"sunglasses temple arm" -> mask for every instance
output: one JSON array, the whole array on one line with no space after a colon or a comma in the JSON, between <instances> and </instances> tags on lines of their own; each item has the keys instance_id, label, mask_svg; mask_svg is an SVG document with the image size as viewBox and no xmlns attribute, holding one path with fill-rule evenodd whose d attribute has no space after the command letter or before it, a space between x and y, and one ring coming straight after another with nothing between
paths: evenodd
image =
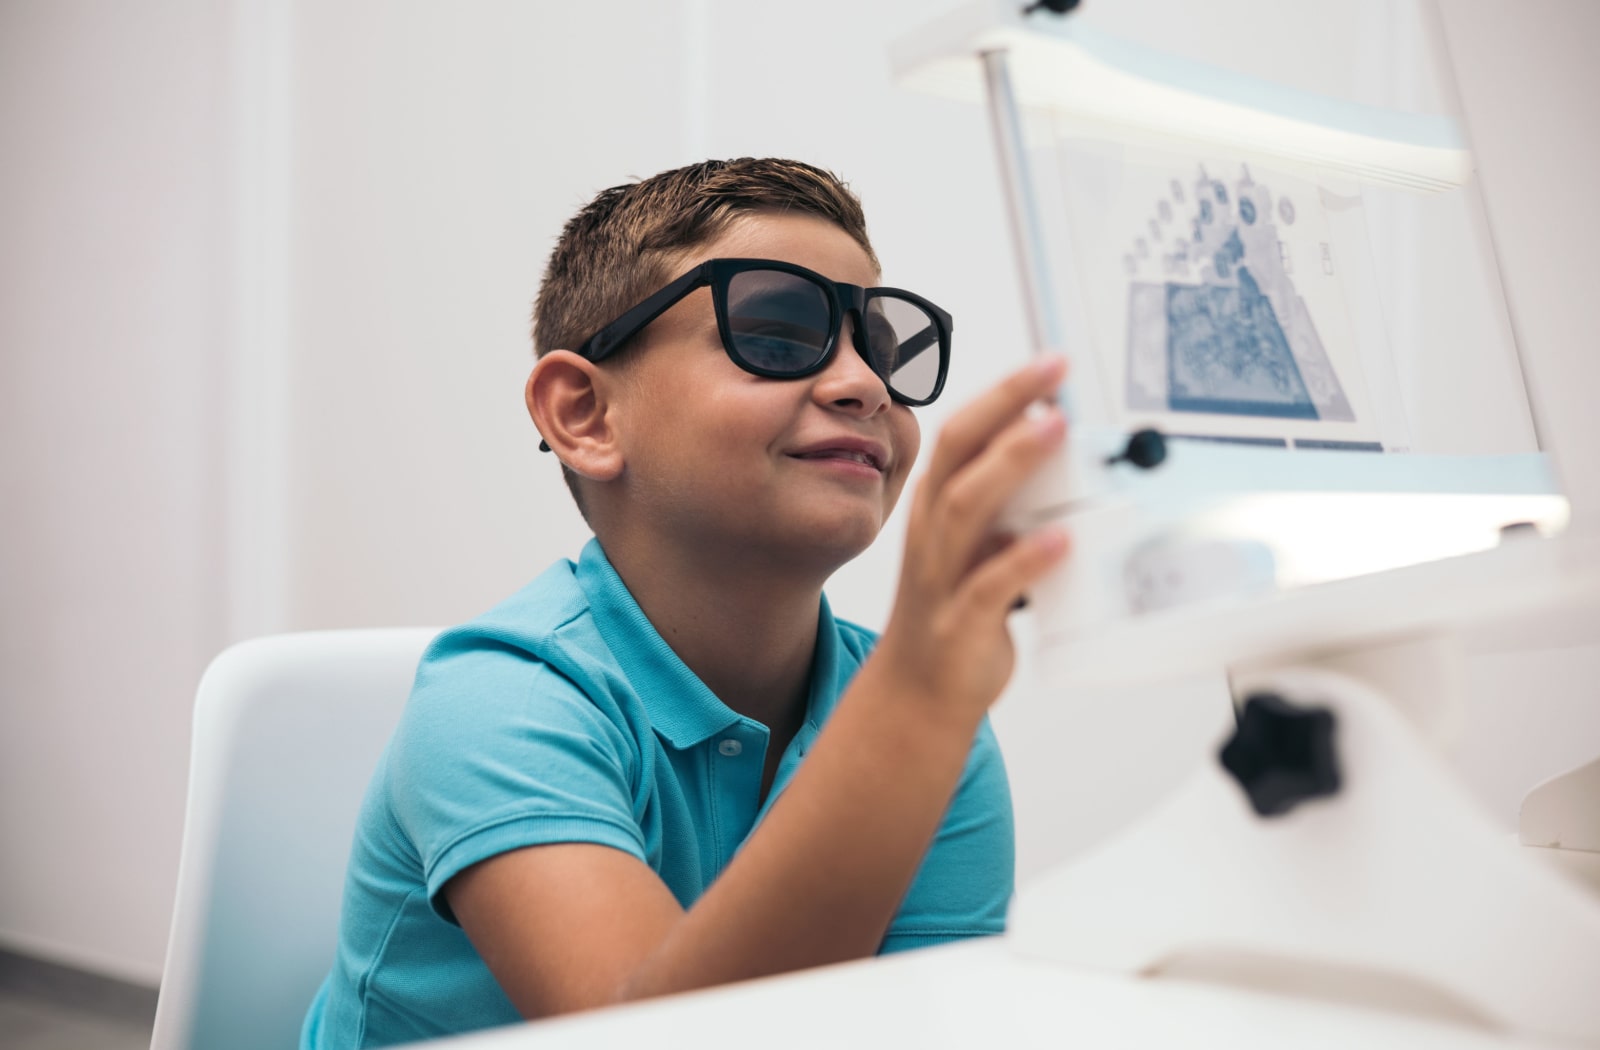
<instances>
[{"instance_id":1,"label":"sunglasses temple arm","mask_svg":"<svg viewBox=\"0 0 1600 1050\"><path fill-rule=\"evenodd\" d=\"M684 297L702 285L710 282L709 264L689 272L637 305L597 332L577 350L580 355L592 361L599 361L609 356L630 338L659 317Z\"/></svg>"},{"instance_id":2,"label":"sunglasses temple arm","mask_svg":"<svg viewBox=\"0 0 1600 1050\"><path fill-rule=\"evenodd\" d=\"M599 331L578 348L577 353L590 361L599 361L607 357L626 341L699 286L710 281L710 269L708 264L696 268L662 289ZM542 437L538 449L545 454L553 450Z\"/></svg>"},{"instance_id":3,"label":"sunglasses temple arm","mask_svg":"<svg viewBox=\"0 0 1600 1050\"><path fill-rule=\"evenodd\" d=\"M898 354L899 362L902 367L914 359L926 350L938 344L939 340L938 332L930 325L910 338L900 345Z\"/></svg>"}]
</instances>

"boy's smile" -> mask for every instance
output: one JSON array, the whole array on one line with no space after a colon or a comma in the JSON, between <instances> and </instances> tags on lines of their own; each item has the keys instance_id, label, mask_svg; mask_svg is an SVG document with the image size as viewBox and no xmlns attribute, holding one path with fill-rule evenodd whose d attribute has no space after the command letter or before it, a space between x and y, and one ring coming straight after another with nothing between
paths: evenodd
<instances>
[{"instance_id":1,"label":"boy's smile","mask_svg":"<svg viewBox=\"0 0 1600 1050\"><path fill-rule=\"evenodd\" d=\"M852 475L880 481L887 461L887 450L877 442L844 437L834 439L825 439L812 446L788 454L796 458L838 468Z\"/></svg>"},{"instance_id":2,"label":"boy's smile","mask_svg":"<svg viewBox=\"0 0 1600 1050\"><path fill-rule=\"evenodd\" d=\"M610 392L625 464L615 490L622 513L682 549L742 563L749 554L782 564L813 566L825 576L871 544L895 505L920 445L920 432L912 410L892 401L884 384L852 346L847 318L837 353L820 372L798 379L765 379L738 368L721 346L709 289L699 289L655 320L632 349ZM880 281L874 264L850 234L817 217L766 212L739 217L724 235L667 268L680 270L714 257L763 258L795 263L835 280L871 287Z\"/></svg>"}]
</instances>

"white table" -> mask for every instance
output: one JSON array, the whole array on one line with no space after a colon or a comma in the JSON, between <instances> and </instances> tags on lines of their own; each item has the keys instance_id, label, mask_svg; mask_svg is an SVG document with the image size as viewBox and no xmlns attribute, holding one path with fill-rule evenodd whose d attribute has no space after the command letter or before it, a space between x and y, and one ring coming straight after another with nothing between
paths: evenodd
<instances>
[{"instance_id":1,"label":"white table","mask_svg":"<svg viewBox=\"0 0 1600 1050\"><path fill-rule=\"evenodd\" d=\"M1440 1050L1500 1050L1557 1046L1533 1040L1515 1039L1464 1024L1181 979L1140 979L1053 967L1014 956L1004 938L992 938L803 972L544 1022L502 1028L430 1044L458 1050L553 1050L690 1047L699 1050L805 1047L927 1047L972 1050L991 1047L1057 1047L1092 1048L1213 1047L1228 1050L1302 1048Z\"/></svg>"}]
</instances>

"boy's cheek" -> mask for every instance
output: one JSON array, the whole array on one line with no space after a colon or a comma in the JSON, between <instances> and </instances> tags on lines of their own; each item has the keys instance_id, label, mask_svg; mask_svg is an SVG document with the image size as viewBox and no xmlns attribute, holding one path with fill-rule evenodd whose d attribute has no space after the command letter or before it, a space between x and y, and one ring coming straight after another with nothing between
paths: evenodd
<instances>
[{"instance_id":1,"label":"boy's cheek","mask_svg":"<svg viewBox=\"0 0 1600 1050\"><path fill-rule=\"evenodd\" d=\"M908 408L897 406L907 416L904 439L901 444L901 465L899 483L903 484L915 464L920 451L921 441L920 423L914 413Z\"/></svg>"}]
</instances>

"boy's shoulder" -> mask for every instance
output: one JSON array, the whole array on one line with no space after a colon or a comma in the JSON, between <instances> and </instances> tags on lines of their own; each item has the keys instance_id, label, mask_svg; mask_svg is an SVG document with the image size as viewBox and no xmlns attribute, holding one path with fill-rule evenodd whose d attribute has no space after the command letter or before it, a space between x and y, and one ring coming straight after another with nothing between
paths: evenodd
<instances>
[{"instance_id":1,"label":"boy's shoulder","mask_svg":"<svg viewBox=\"0 0 1600 1050\"><path fill-rule=\"evenodd\" d=\"M451 649L472 645L509 645L521 649L541 647L565 628L588 613L589 603L577 577L577 566L572 560L563 559L552 564L526 585L474 618L446 629L429 649Z\"/></svg>"},{"instance_id":2,"label":"boy's shoulder","mask_svg":"<svg viewBox=\"0 0 1600 1050\"><path fill-rule=\"evenodd\" d=\"M526 585L474 619L445 630L434 643L447 646L507 644L532 651L541 650L564 634L583 633L598 616L643 628L643 617L597 541L590 539L577 560L560 559ZM879 633L857 623L828 615L841 644L853 656L864 657L876 643Z\"/></svg>"},{"instance_id":3,"label":"boy's shoulder","mask_svg":"<svg viewBox=\"0 0 1600 1050\"><path fill-rule=\"evenodd\" d=\"M580 581L578 561L564 558L551 564L532 580L478 616L451 629L465 636L497 638L513 643L537 644L545 641L590 613L590 600Z\"/></svg>"},{"instance_id":4,"label":"boy's shoulder","mask_svg":"<svg viewBox=\"0 0 1600 1050\"><path fill-rule=\"evenodd\" d=\"M579 562L561 558L524 586L475 618L443 630L424 651L418 675L418 686L438 684L441 680L482 684L481 676L510 673L539 664L571 677L576 670L594 674L593 655L602 650L594 626L590 599L579 579Z\"/></svg>"},{"instance_id":5,"label":"boy's shoulder","mask_svg":"<svg viewBox=\"0 0 1600 1050\"><path fill-rule=\"evenodd\" d=\"M577 560L558 560L529 583L476 618L443 631L425 651L416 684L454 692L460 687L505 686L537 668L557 673L584 692L677 692L693 690L692 673L668 650L613 569L598 541L591 540ZM832 615L824 598L819 640L826 670L841 689L875 646L879 634L865 626Z\"/></svg>"}]
</instances>

